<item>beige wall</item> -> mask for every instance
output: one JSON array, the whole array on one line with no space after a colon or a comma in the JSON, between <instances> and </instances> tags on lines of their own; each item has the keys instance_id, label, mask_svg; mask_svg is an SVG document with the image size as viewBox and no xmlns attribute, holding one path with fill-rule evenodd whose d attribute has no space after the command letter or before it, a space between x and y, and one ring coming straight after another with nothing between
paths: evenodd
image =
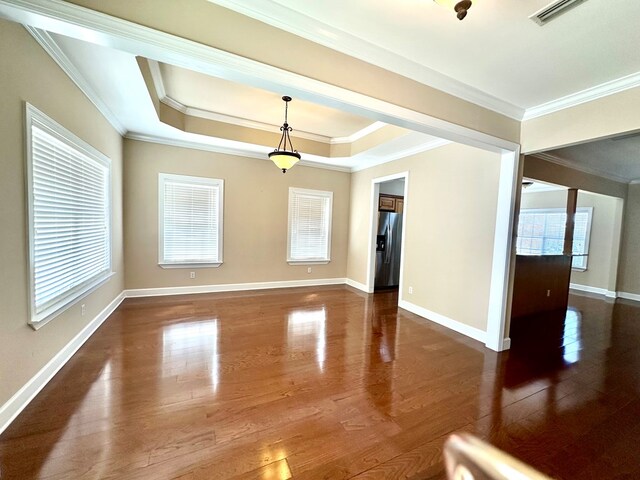
<instances>
[{"instance_id":1,"label":"beige wall","mask_svg":"<svg viewBox=\"0 0 640 480\"><path fill-rule=\"evenodd\" d=\"M628 190L628 194L624 217L623 236L621 248L620 263L618 286L618 291L638 295L640 295L640 184L630 184Z\"/></svg>"},{"instance_id":2,"label":"beige wall","mask_svg":"<svg viewBox=\"0 0 640 480\"><path fill-rule=\"evenodd\" d=\"M463 126L518 143L520 132L520 122L445 93L398 74L341 53L203 0L138 0L134 2L127 0L71 0L70 2L139 24L165 32L288 71L312 78Z\"/></svg>"},{"instance_id":3,"label":"beige wall","mask_svg":"<svg viewBox=\"0 0 640 480\"><path fill-rule=\"evenodd\" d=\"M125 140L124 155L126 159L124 172L126 285L128 289L222 284L327 278L345 278L347 261L347 240L349 216L350 174L342 172L297 165L284 175L268 160L254 159L129 140ZM164 269L158 266L158 176L159 172L218 178L224 179L224 264L217 268L187 269ZM326 265L312 265L312 274L307 273L307 265L288 265L286 261L288 190L290 186L334 192L333 206L331 262ZM189 279L189 271L196 271L197 279Z\"/></svg>"},{"instance_id":4,"label":"beige wall","mask_svg":"<svg viewBox=\"0 0 640 480\"><path fill-rule=\"evenodd\" d=\"M593 211L587 271L572 270L571 283L612 291L616 291L616 282L622 220L623 200L618 198L579 191L578 198L578 207L592 207ZM567 198L566 190L530 193L525 192L522 194L521 209L538 208L566 208Z\"/></svg>"},{"instance_id":5,"label":"beige wall","mask_svg":"<svg viewBox=\"0 0 640 480\"><path fill-rule=\"evenodd\" d=\"M608 137L628 132L640 130L640 86L628 90L557 112L523 122L521 128L521 137L522 153L528 153L539 152Z\"/></svg>"},{"instance_id":6,"label":"beige wall","mask_svg":"<svg viewBox=\"0 0 640 480\"><path fill-rule=\"evenodd\" d=\"M124 282L122 246L122 138L98 112L92 104L20 25L0 20L0 136L2 171L0 178L0 222L3 226L0 242L0 263L2 270L0 283L0 406L14 394L66 345L78 332L123 290ZM28 326L27 245L24 133L24 101L30 103L109 157L112 161L113 203L112 247L113 269L116 273L108 282L82 301L87 307L86 315L81 318L79 305L74 305L36 332Z\"/></svg>"},{"instance_id":7,"label":"beige wall","mask_svg":"<svg viewBox=\"0 0 640 480\"><path fill-rule=\"evenodd\" d=\"M409 170L408 196L405 200L406 216L405 262L402 294L405 300L439 314L479 329L486 330L493 250L500 163L500 155L457 144L452 144L411 157L385 164L351 174L351 217L349 241L348 278L366 285L370 223L372 179ZM408 286L413 287L413 295L408 293Z\"/></svg>"}]
</instances>

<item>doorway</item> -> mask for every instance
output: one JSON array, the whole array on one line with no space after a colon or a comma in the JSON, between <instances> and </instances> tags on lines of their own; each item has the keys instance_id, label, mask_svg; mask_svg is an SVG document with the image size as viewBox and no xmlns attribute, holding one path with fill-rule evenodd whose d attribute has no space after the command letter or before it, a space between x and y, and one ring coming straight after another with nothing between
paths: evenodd
<instances>
[{"instance_id":1,"label":"doorway","mask_svg":"<svg viewBox=\"0 0 640 480\"><path fill-rule=\"evenodd\" d=\"M403 224L405 179L403 177L386 181L380 183L377 204L378 216L376 239L376 251L374 285L374 291L398 291L400 279L400 269L403 237L402 232Z\"/></svg>"},{"instance_id":2,"label":"doorway","mask_svg":"<svg viewBox=\"0 0 640 480\"><path fill-rule=\"evenodd\" d=\"M404 262L405 220L408 209L408 194L409 172L401 172L391 175L372 179L371 191L371 222L369 258L367 279L369 292L397 292L402 291L403 274Z\"/></svg>"},{"instance_id":3,"label":"doorway","mask_svg":"<svg viewBox=\"0 0 640 480\"><path fill-rule=\"evenodd\" d=\"M539 348L546 342L551 349L561 345L569 348L556 352L558 360L569 364L577 352L569 349L580 348L581 329L580 320L582 312L580 306L591 305L578 297L585 296L610 301L616 297L624 199L524 177L517 230L515 274L511 321L512 340L520 349Z\"/></svg>"}]
</instances>

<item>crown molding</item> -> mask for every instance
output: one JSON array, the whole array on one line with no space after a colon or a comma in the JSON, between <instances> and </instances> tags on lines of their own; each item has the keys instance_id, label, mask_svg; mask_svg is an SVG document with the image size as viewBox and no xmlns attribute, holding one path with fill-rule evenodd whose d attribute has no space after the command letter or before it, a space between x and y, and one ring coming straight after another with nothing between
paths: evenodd
<instances>
[{"instance_id":1,"label":"crown molding","mask_svg":"<svg viewBox=\"0 0 640 480\"><path fill-rule=\"evenodd\" d=\"M269 132L278 132L280 125L274 125L234 116L228 115L184 105L166 93L159 62L147 58L153 85L160 102L184 114L210 120L234 125L242 127L256 129ZM327 144L330 144L332 139L330 137L303 131L296 130L291 136L315 141Z\"/></svg>"},{"instance_id":2,"label":"crown molding","mask_svg":"<svg viewBox=\"0 0 640 480\"><path fill-rule=\"evenodd\" d=\"M132 132L128 132L124 137L128 139L145 142L218 153L262 160L269 160L265 153L257 152L253 150L216 145L188 140L184 140L144 134ZM351 173L367 169L372 167L404 158L440 147L452 143L446 140L438 139L433 141L414 147L397 152L395 155L375 160L365 157L359 160L355 166L351 167L344 167L305 160L301 160L297 165L329 170Z\"/></svg>"},{"instance_id":3,"label":"crown molding","mask_svg":"<svg viewBox=\"0 0 640 480\"><path fill-rule=\"evenodd\" d=\"M70 60L48 32L24 24L24 27L45 51L56 63L81 91L94 105L110 124L120 135L124 136L126 132L125 128L120 122L116 116L96 92L91 85Z\"/></svg>"},{"instance_id":4,"label":"crown molding","mask_svg":"<svg viewBox=\"0 0 640 480\"><path fill-rule=\"evenodd\" d=\"M228 124L270 132L277 132L280 126L229 115L214 112L184 105L171 97L166 95L160 98L160 102L185 114ZM374 123L362 129L347 137L337 137L333 138L326 136L298 130L294 130L291 134L294 138L301 138L327 144L342 144L351 143L372 133L387 125L385 122L374 122Z\"/></svg>"},{"instance_id":5,"label":"crown molding","mask_svg":"<svg viewBox=\"0 0 640 480\"><path fill-rule=\"evenodd\" d=\"M219 113L188 106L186 106L184 112L188 115L194 116L219 122L231 124L242 127L255 129L273 133L278 133L281 125L274 125L266 123ZM306 139L322 143L329 144L331 139L330 137L294 129L291 133L292 137ZM171 99L175 105L180 103Z\"/></svg>"},{"instance_id":6,"label":"crown molding","mask_svg":"<svg viewBox=\"0 0 640 480\"><path fill-rule=\"evenodd\" d=\"M47 33L30 25L32 15L45 15L54 22L65 22L73 29L94 28L100 35L115 36L120 46L129 46L129 42L145 42L152 50L165 52L164 61L180 64L184 54L191 55L193 59L206 57L205 49L210 55L211 49L206 47L197 47L190 41L175 38L167 34L111 17L58 0L0 0L1 16L23 24L38 42L92 102L119 133L124 134L126 130L115 116ZM328 43L338 44L334 47L309 37L322 34L322 25L306 16L300 15L313 24L314 35L302 31L293 33L347 54L366 60L356 52L361 44L370 49L371 56L377 52L385 58L414 63L410 76L397 68L397 72L450 94L518 120L529 120L640 86L640 72L635 73L525 110L507 103L507 110L491 106L491 101L484 103L481 98L475 98L472 93L473 88L433 71L434 79L430 83L415 72L426 68L344 32L337 30L338 37L329 36L330 27L324 32ZM283 21L274 17L269 21L258 13L234 0L207 0L287 30ZM235 56L217 51L217 58L221 66L231 65L239 67ZM347 36L354 40L353 52L349 53L342 48L348 43ZM374 64L385 64L378 55ZM162 87L156 84L159 93L163 93ZM495 97L488 96L496 102L503 102ZM37 21L38 27L44 26L41 21ZM456 84L463 90L459 93ZM482 97L487 95L478 91ZM437 83L439 78L444 84ZM511 115L507 111L511 106ZM264 3L270 0L259 0ZM297 30L304 30L298 26Z\"/></svg>"},{"instance_id":7,"label":"crown molding","mask_svg":"<svg viewBox=\"0 0 640 480\"><path fill-rule=\"evenodd\" d=\"M149 69L151 76L152 82L157 96L160 101L167 97L166 91L163 80L159 62L151 59L146 58Z\"/></svg>"},{"instance_id":8,"label":"crown molding","mask_svg":"<svg viewBox=\"0 0 640 480\"><path fill-rule=\"evenodd\" d=\"M329 48L399 74L469 102L516 120L521 120L525 112L524 108L519 107L450 77L401 55L371 43L358 37L283 6L271 0L253 0L250 5L240 0L208 0L208 1L237 12Z\"/></svg>"},{"instance_id":9,"label":"crown molding","mask_svg":"<svg viewBox=\"0 0 640 480\"><path fill-rule=\"evenodd\" d=\"M541 153L532 154L531 156L559 165L583 172L589 174L598 176L619 183L628 184L629 180L610 173L579 164L578 162L568 160L559 156L543 152Z\"/></svg>"},{"instance_id":10,"label":"crown molding","mask_svg":"<svg viewBox=\"0 0 640 480\"><path fill-rule=\"evenodd\" d=\"M128 132L124 137L133 140L164 145L198 150L250 158L254 159L270 161L266 153L258 152L248 149L244 149L240 147L230 147L187 140L176 139L132 132ZM301 160L296 165L343 172L351 172L350 168L316 162L305 160Z\"/></svg>"},{"instance_id":11,"label":"crown molding","mask_svg":"<svg viewBox=\"0 0 640 480\"><path fill-rule=\"evenodd\" d=\"M163 96L165 97L159 97L159 101L164 104L184 114L187 114L188 109L186 106L179 102L168 96Z\"/></svg>"},{"instance_id":12,"label":"crown molding","mask_svg":"<svg viewBox=\"0 0 640 480\"><path fill-rule=\"evenodd\" d=\"M539 117L546 115L612 95L626 90L640 86L640 72L632 74L599 85L560 98L553 101L542 104L538 106L526 109L523 119L524 121Z\"/></svg>"},{"instance_id":13,"label":"crown molding","mask_svg":"<svg viewBox=\"0 0 640 480\"><path fill-rule=\"evenodd\" d=\"M631 185L635 185L640 184L640 179L635 179L628 183Z\"/></svg>"},{"instance_id":14,"label":"crown molding","mask_svg":"<svg viewBox=\"0 0 640 480\"><path fill-rule=\"evenodd\" d=\"M281 125L274 125L233 116L223 114L186 106L169 96L160 97L160 102L185 114L228 124L270 132L277 132ZM339 137L333 138L308 132L297 130L293 130L291 136L295 138L301 138L327 144L342 144L351 143L372 133L389 124L383 122L374 122L374 123L356 132L352 135L347 137Z\"/></svg>"},{"instance_id":15,"label":"crown molding","mask_svg":"<svg viewBox=\"0 0 640 480\"><path fill-rule=\"evenodd\" d=\"M330 140L330 144L345 144L352 143L360 139L365 137L370 134L388 125L384 122L376 121L368 126L356 132L349 136L345 137L335 137Z\"/></svg>"},{"instance_id":16,"label":"crown molding","mask_svg":"<svg viewBox=\"0 0 640 480\"><path fill-rule=\"evenodd\" d=\"M0 17L79 39L86 38L89 32L94 43L120 50L229 80L243 81L248 85L272 91L280 91L284 86L297 97L328 106L340 105L345 111L358 115L366 114L378 120L494 152L506 151L519 152L519 145L510 141L353 91L294 73L209 46L111 16L61 0L0 0Z\"/></svg>"},{"instance_id":17,"label":"crown molding","mask_svg":"<svg viewBox=\"0 0 640 480\"><path fill-rule=\"evenodd\" d=\"M373 160L365 156L357 161L357 164L351 168L351 172L355 172L367 169L376 166L398 160L427 151L432 150L451 143L452 142L442 139L436 139L436 140L429 142L397 152L394 155L388 156L383 159L379 159L377 158Z\"/></svg>"},{"instance_id":18,"label":"crown molding","mask_svg":"<svg viewBox=\"0 0 640 480\"><path fill-rule=\"evenodd\" d=\"M236 125L270 132L277 131L281 125L274 125L219 113L193 107L186 106L168 95L167 95L163 80L159 62L151 59L147 59L151 75L153 85L160 102L185 114ZM383 122L375 122L370 125L346 137L335 137L333 138L308 132L296 130L293 136L323 143L334 144L341 144L352 143L388 125Z\"/></svg>"}]
</instances>

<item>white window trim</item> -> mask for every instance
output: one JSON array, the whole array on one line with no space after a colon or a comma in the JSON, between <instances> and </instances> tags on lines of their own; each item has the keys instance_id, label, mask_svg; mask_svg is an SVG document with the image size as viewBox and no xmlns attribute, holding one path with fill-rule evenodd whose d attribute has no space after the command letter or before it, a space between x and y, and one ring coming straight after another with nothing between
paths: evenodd
<instances>
[{"instance_id":1,"label":"white window trim","mask_svg":"<svg viewBox=\"0 0 640 480\"><path fill-rule=\"evenodd\" d=\"M331 259L332 232L333 200L333 191L325 191L299 188L295 187L289 187L288 208L288 218L287 241L287 263L290 265L313 265L326 264L330 263ZM290 206L292 196L295 194L305 194L328 198L329 202L328 240L327 251L327 257L325 258L299 260L291 258L291 234L292 214Z\"/></svg>"},{"instance_id":2,"label":"white window trim","mask_svg":"<svg viewBox=\"0 0 640 480\"><path fill-rule=\"evenodd\" d=\"M26 183L28 217L27 221L29 249L28 258L29 317L28 323L33 329L37 330L97 289L105 283L114 275L112 261L112 172L111 159L65 128L29 103L25 101L25 135L26 147L25 151L27 168ZM60 141L107 167L108 175L108 186L106 200L108 207L107 234L109 241L109 268L107 272L97 277L89 283L71 290L58 301L41 312L37 312L35 300L35 259L33 173L32 127L34 124L51 134Z\"/></svg>"},{"instance_id":3,"label":"white window trim","mask_svg":"<svg viewBox=\"0 0 640 480\"><path fill-rule=\"evenodd\" d=\"M573 261L572 264L572 270L579 271L587 271L588 267L589 253L592 221L593 219L593 207L577 207L575 212L586 212L588 213L586 229L585 238L585 254L581 255L576 255L573 257L584 257L584 267L573 267Z\"/></svg>"},{"instance_id":4,"label":"white window trim","mask_svg":"<svg viewBox=\"0 0 640 480\"><path fill-rule=\"evenodd\" d=\"M581 212L588 212L585 241L585 250L586 254L582 255L574 255L574 257L585 257L584 267L572 267L572 270L577 271L587 271L588 265L590 242L591 230L593 215L593 207L576 207L576 213ZM525 208L521 209L527 213L566 213L566 209L562 208Z\"/></svg>"},{"instance_id":5,"label":"white window trim","mask_svg":"<svg viewBox=\"0 0 640 480\"><path fill-rule=\"evenodd\" d=\"M192 176L175 174L159 173L158 178L158 264L161 268L168 269L191 268L216 268L223 264L223 251L224 237L223 233L224 201L224 180L205 177ZM164 186L165 180L186 180L190 182L208 185L214 185L219 186L220 192L218 214L218 262L166 262L164 258Z\"/></svg>"}]
</instances>

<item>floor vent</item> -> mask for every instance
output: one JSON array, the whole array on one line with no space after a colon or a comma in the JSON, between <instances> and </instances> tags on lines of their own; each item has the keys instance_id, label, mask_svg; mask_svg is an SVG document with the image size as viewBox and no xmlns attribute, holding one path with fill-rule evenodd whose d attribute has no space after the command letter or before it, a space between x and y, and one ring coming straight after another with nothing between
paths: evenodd
<instances>
[{"instance_id":1,"label":"floor vent","mask_svg":"<svg viewBox=\"0 0 640 480\"><path fill-rule=\"evenodd\" d=\"M585 1L586 0L557 0L530 16L529 18L541 26L542 26L549 22L561 14Z\"/></svg>"}]
</instances>

